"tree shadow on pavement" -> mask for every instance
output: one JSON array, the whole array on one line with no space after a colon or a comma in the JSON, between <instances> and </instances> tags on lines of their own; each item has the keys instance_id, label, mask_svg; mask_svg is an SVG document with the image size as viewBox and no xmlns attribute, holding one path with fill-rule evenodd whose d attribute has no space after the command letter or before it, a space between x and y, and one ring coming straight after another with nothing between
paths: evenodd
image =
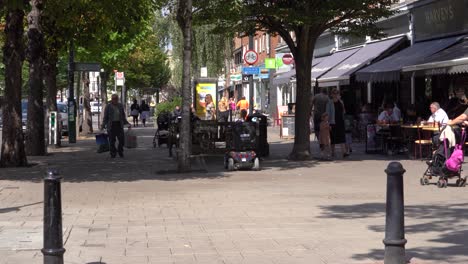
<instances>
[{"instance_id":1,"label":"tree shadow on pavement","mask_svg":"<svg viewBox=\"0 0 468 264\"><path fill-rule=\"evenodd\" d=\"M430 242L442 244L439 246L413 247L406 250L407 255L409 259L414 258L425 260L436 261L447 263L459 263L459 257L466 257L466 252L468 248L468 232L466 224L466 220L468 217L468 203L455 203L446 205L409 205L405 206L405 216L407 220L417 220L422 223L405 225L406 238L411 241L411 234L430 232L439 232L438 237L428 240ZM319 218L332 218L345 220L366 219L378 218L385 219L385 203L363 203L365 204L321 206L322 214ZM357 260L365 260L369 258L378 260L382 260L384 255L384 244L381 249L373 249L369 252L360 254L356 254L352 257ZM374 232L381 233L383 239L385 231L384 221L383 219L382 225L371 225L367 228Z\"/></svg>"},{"instance_id":2,"label":"tree shadow on pavement","mask_svg":"<svg viewBox=\"0 0 468 264\"><path fill-rule=\"evenodd\" d=\"M40 204L44 203L42 202L43 201L39 202L18 206L6 208L0 208L0 214L8 213L13 212L17 212L21 210L22 208L39 204Z\"/></svg>"}]
</instances>

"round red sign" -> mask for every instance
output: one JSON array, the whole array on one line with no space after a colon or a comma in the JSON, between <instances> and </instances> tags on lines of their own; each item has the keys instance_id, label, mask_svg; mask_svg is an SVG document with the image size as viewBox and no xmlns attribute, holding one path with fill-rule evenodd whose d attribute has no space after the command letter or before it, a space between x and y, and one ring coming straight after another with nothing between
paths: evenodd
<instances>
[{"instance_id":1,"label":"round red sign","mask_svg":"<svg viewBox=\"0 0 468 264\"><path fill-rule=\"evenodd\" d=\"M244 56L244 60L246 64L253 65L258 61L258 53L253 50L247 50Z\"/></svg>"},{"instance_id":2,"label":"round red sign","mask_svg":"<svg viewBox=\"0 0 468 264\"><path fill-rule=\"evenodd\" d=\"M294 61L294 59L292 55L290 54L284 54L282 58L282 60L284 64L289 65L293 63Z\"/></svg>"}]
</instances>

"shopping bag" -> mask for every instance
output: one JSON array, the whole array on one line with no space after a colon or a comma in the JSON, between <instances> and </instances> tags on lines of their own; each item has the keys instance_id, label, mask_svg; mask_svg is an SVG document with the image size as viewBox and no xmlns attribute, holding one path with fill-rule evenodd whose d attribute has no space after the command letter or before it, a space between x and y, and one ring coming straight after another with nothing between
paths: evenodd
<instances>
[{"instance_id":1,"label":"shopping bag","mask_svg":"<svg viewBox=\"0 0 468 264\"><path fill-rule=\"evenodd\" d=\"M132 129L129 128L125 134L125 146L128 148L137 148L137 137L135 133Z\"/></svg>"},{"instance_id":2,"label":"shopping bag","mask_svg":"<svg viewBox=\"0 0 468 264\"><path fill-rule=\"evenodd\" d=\"M107 134L105 133L100 133L95 136L96 140L96 143L98 147L97 149L97 153L101 153L109 151L109 139Z\"/></svg>"}]
</instances>

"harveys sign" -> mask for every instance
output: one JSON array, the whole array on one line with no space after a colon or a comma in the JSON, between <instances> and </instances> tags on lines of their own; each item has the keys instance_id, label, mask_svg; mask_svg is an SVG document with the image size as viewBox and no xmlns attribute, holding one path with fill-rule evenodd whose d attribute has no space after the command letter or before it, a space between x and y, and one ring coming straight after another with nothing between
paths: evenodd
<instances>
[{"instance_id":1,"label":"harveys sign","mask_svg":"<svg viewBox=\"0 0 468 264\"><path fill-rule=\"evenodd\" d=\"M284 54L282 58L283 63L287 65L289 65L293 63L294 63L294 59L292 55L290 54Z\"/></svg>"}]
</instances>

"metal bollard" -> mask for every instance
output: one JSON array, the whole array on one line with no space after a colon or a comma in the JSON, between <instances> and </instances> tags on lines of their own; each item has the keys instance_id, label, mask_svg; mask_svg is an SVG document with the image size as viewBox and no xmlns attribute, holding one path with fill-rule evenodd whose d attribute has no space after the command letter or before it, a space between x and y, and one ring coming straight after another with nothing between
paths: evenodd
<instances>
[{"instance_id":1,"label":"metal bollard","mask_svg":"<svg viewBox=\"0 0 468 264\"><path fill-rule=\"evenodd\" d=\"M58 173L58 171L54 169L49 169L44 180L44 239L43 237L44 248L41 250L44 256L44 264L63 264L64 262L63 256L65 251L63 247L62 218L61 195L61 187L60 182L61 178Z\"/></svg>"},{"instance_id":2,"label":"metal bollard","mask_svg":"<svg viewBox=\"0 0 468 264\"><path fill-rule=\"evenodd\" d=\"M405 245L408 241L405 239L404 220L404 204L403 181L403 174L406 172L401 163L397 162L391 162L385 171L387 174L387 189L386 212L385 238L383 242L385 246L384 264L406 264L405 255Z\"/></svg>"}]
</instances>

